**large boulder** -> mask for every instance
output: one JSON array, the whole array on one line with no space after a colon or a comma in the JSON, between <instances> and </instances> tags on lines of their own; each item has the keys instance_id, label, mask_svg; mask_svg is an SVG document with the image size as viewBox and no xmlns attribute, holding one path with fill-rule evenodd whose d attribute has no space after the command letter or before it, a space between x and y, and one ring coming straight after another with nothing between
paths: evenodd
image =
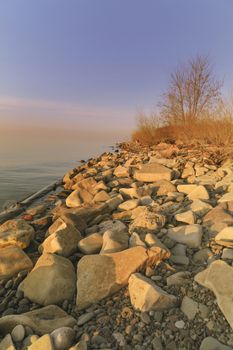
<instances>
[{"instance_id":1,"label":"large boulder","mask_svg":"<svg viewBox=\"0 0 233 350\"><path fill-rule=\"evenodd\" d=\"M0 280L3 279L9 278L17 274L18 272L23 271L29 271L31 270L33 266L32 262L28 256L23 252L23 250L16 246L10 246L8 247L2 248L0 251Z\"/></svg>"},{"instance_id":2,"label":"large boulder","mask_svg":"<svg viewBox=\"0 0 233 350\"><path fill-rule=\"evenodd\" d=\"M164 291L148 278L139 273L133 273L129 279L129 292L131 303L135 309L143 312L147 312L153 310L155 311L167 309L175 306L177 300L175 296L171 295Z\"/></svg>"},{"instance_id":3,"label":"large boulder","mask_svg":"<svg viewBox=\"0 0 233 350\"><path fill-rule=\"evenodd\" d=\"M40 248L43 252L50 253L55 253L63 256L68 257L78 250L78 243L81 239L82 238L80 233L74 226L63 221L59 226L55 232L51 234L45 239Z\"/></svg>"},{"instance_id":4,"label":"large boulder","mask_svg":"<svg viewBox=\"0 0 233 350\"><path fill-rule=\"evenodd\" d=\"M3 334L11 333L15 326L19 325L27 326L31 328L36 334L41 335L48 333L50 333L56 329L62 327L72 327L76 324L76 320L59 307L54 305L50 305L42 308L27 312L23 314L18 315L11 315L5 316L0 318L0 329Z\"/></svg>"},{"instance_id":5,"label":"large boulder","mask_svg":"<svg viewBox=\"0 0 233 350\"><path fill-rule=\"evenodd\" d=\"M175 227L168 230L168 237L179 243L182 243L186 245L191 248L196 248L200 247L202 238L202 227L198 224L195 224L191 225L187 225Z\"/></svg>"},{"instance_id":6,"label":"large boulder","mask_svg":"<svg viewBox=\"0 0 233 350\"><path fill-rule=\"evenodd\" d=\"M233 268L226 263L221 260L217 260L212 262L210 266L206 269L198 273L195 277L195 281L201 285L209 289L214 293L217 300L218 305L232 329L233 327L233 302L232 298L233 282Z\"/></svg>"},{"instance_id":7,"label":"large boulder","mask_svg":"<svg viewBox=\"0 0 233 350\"><path fill-rule=\"evenodd\" d=\"M172 180L173 174L172 170L162 165L155 163L148 163L146 164L142 164L140 170L137 170L134 175L134 178L139 181L148 182L155 182L159 180L168 180L168 181Z\"/></svg>"},{"instance_id":8,"label":"large boulder","mask_svg":"<svg viewBox=\"0 0 233 350\"><path fill-rule=\"evenodd\" d=\"M5 246L15 245L23 249L27 248L29 245L32 239L34 238L35 232L32 226L28 224L25 220L19 219L15 219L13 220L9 220L0 226L0 248L7 247Z\"/></svg>"},{"instance_id":9,"label":"large boulder","mask_svg":"<svg viewBox=\"0 0 233 350\"><path fill-rule=\"evenodd\" d=\"M38 260L34 268L22 282L19 286L19 290L23 291L25 297L34 302L41 305L45 305L56 304L73 297L75 290L76 277L73 265L69 260L63 257L53 254L44 253Z\"/></svg>"},{"instance_id":10,"label":"large boulder","mask_svg":"<svg viewBox=\"0 0 233 350\"><path fill-rule=\"evenodd\" d=\"M147 250L141 246L137 246L120 252L102 255L89 255L82 257L77 266L77 308L82 309L86 308L92 304L97 302L114 293L126 285L131 274L143 268L147 264L153 264L153 252L149 255Z\"/></svg>"}]
</instances>

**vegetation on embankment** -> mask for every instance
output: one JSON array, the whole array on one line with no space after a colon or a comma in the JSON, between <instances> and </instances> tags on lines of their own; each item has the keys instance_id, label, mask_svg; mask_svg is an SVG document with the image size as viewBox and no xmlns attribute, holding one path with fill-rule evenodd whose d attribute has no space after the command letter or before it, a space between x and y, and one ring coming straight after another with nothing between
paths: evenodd
<instances>
[{"instance_id":1,"label":"vegetation on embankment","mask_svg":"<svg viewBox=\"0 0 233 350\"><path fill-rule=\"evenodd\" d=\"M190 61L185 65L180 67L171 75L170 84L167 90L163 95L158 107L158 111L149 115L142 113L138 116L138 123L137 128L132 135L132 139L143 144L152 145L162 142L173 142L177 141L206 143L218 145L228 145L233 144L233 99L227 100L223 98L221 93L222 83L215 78L208 58L199 56Z\"/></svg>"}]
</instances>

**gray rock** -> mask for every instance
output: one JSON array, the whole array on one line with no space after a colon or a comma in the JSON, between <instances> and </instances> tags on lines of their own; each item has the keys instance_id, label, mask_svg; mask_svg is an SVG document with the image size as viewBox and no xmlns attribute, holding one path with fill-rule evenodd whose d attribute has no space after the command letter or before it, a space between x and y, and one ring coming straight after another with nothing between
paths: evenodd
<instances>
[{"instance_id":1,"label":"gray rock","mask_svg":"<svg viewBox=\"0 0 233 350\"><path fill-rule=\"evenodd\" d=\"M70 347L71 347L74 341L75 337L75 332L72 328L68 327L62 327L55 330L51 333L51 337L56 350L66 350Z\"/></svg>"},{"instance_id":2,"label":"gray rock","mask_svg":"<svg viewBox=\"0 0 233 350\"><path fill-rule=\"evenodd\" d=\"M18 325L16 326L15 326L11 333L11 334L13 341L18 342L24 341L23 340L25 336L25 330L23 326L24 325Z\"/></svg>"},{"instance_id":3,"label":"gray rock","mask_svg":"<svg viewBox=\"0 0 233 350\"><path fill-rule=\"evenodd\" d=\"M208 337L203 340L199 349L200 350L233 350L233 348L228 346L224 345L221 343L216 339L212 337Z\"/></svg>"},{"instance_id":4,"label":"gray rock","mask_svg":"<svg viewBox=\"0 0 233 350\"><path fill-rule=\"evenodd\" d=\"M180 285L189 284L190 282L191 273L187 271L180 271L182 272L178 272L172 275L167 277L167 284L168 286L175 285Z\"/></svg>"},{"instance_id":5,"label":"gray rock","mask_svg":"<svg viewBox=\"0 0 233 350\"><path fill-rule=\"evenodd\" d=\"M87 313L86 313L82 315L78 318L77 323L78 326L82 326L84 324L88 322L95 316L94 312L89 312Z\"/></svg>"},{"instance_id":6,"label":"gray rock","mask_svg":"<svg viewBox=\"0 0 233 350\"><path fill-rule=\"evenodd\" d=\"M80 341L75 345L73 346L68 350L88 350L86 341L82 340Z\"/></svg>"},{"instance_id":7,"label":"gray rock","mask_svg":"<svg viewBox=\"0 0 233 350\"><path fill-rule=\"evenodd\" d=\"M224 248L223 251L221 258L224 259L226 259L233 260L233 249L228 248Z\"/></svg>"},{"instance_id":8,"label":"gray rock","mask_svg":"<svg viewBox=\"0 0 233 350\"><path fill-rule=\"evenodd\" d=\"M175 227L168 230L168 237L172 239L177 242L185 244L189 247L192 248L197 248L200 246L202 237L202 227L198 224L192 224L194 225L181 226Z\"/></svg>"},{"instance_id":9,"label":"gray rock","mask_svg":"<svg viewBox=\"0 0 233 350\"><path fill-rule=\"evenodd\" d=\"M0 343L0 350L16 350L10 334L6 335Z\"/></svg>"},{"instance_id":10,"label":"gray rock","mask_svg":"<svg viewBox=\"0 0 233 350\"><path fill-rule=\"evenodd\" d=\"M153 339L151 345L152 343L152 349L155 350L163 350L163 347L160 339L159 338L155 338Z\"/></svg>"},{"instance_id":11,"label":"gray rock","mask_svg":"<svg viewBox=\"0 0 233 350\"><path fill-rule=\"evenodd\" d=\"M54 305L49 306L38 309L19 315L11 315L0 318L0 327L2 334L6 334L12 332L15 326L20 324L25 327L30 327L36 334L41 335L48 333L50 333L54 330L61 327L72 327L76 324L76 320L72 317L68 315L65 311Z\"/></svg>"},{"instance_id":12,"label":"gray rock","mask_svg":"<svg viewBox=\"0 0 233 350\"><path fill-rule=\"evenodd\" d=\"M195 317L198 311L198 303L196 302L190 298L186 296L184 296L184 297L181 304L181 311L186 315L189 320L193 320Z\"/></svg>"}]
</instances>

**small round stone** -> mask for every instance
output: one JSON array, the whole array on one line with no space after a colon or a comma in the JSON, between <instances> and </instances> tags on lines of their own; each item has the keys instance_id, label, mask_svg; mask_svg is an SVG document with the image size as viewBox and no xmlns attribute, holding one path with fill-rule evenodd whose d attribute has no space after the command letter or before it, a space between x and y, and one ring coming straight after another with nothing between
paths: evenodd
<instances>
[{"instance_id":1,"label":"small round stone","mask_svg":"<svg viewBox=\"0 0 233 350\"><path fill-rule=\"evenodd\" d=\"M51 336L53 340L54 345L56 350L65 350L72 346L75 336L75 332L72 328L68 327L62 327L55 330L51 333Z\"/></svg>"},{"instance_id":2,"label":"small round stone","mask_svg":"<svg viewBox=\"0 0 233 350\"><path fill-rule=\"evenodd\" d=\"M25 330L23 326L22 325L19 325L15 326L11 333L11 334L13 341L17 342L21 342L24 339L25 335Z\"/></svg>"},{"instance_id":3,"label":"small round stone","mask_svg":"<svg viewBox=\"0 0 233 350\"><path fill-rule=\"evenodd\" d=\"M175 322L175 327L179 329L183 329L185 325L184 321L182 320Z\"/></svg>"}]
</instances>

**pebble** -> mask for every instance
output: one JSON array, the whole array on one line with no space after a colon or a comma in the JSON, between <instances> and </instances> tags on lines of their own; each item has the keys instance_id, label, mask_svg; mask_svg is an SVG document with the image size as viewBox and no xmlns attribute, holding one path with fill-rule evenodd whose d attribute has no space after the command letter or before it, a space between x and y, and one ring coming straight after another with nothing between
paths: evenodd
<instances>
[{"instance_id":1,"label":"pebble","mask_svg":"<svg viewBox=\"0 0 233 350\"><path fill-rule=\"evenodd\" d=\"M182 320L178 321L175 322L175 327L179 329L183 329L185 326L185 322Z\"/></svg>"},{"instance_id":2,"label":"pebble","mask_svg":"<svg viewBox=\"0 0 233 350\"><path fill-rule=\"evenodd\" d=\"M15 326L11 333L11 334L13 341L18 342L24 341L23 340L25 336L25 330L23 326L22 325L18 325L16 326Z\"/></svg>"},{"instance_id":3,"label":"pebble","mask_svg":"<svg viewBox=\"0 0 233 350\"><path fill-rule=\"evenodd\" d=\"M69 327L62 327L55 330L51 333L51 337L52 339L56 350L67 350L67 348L71 347L74 341L75 337L75 333L73 329Z\"/></svg>"},{"instance_id":4,"label":"pebble","mask_svg":"<svg viewBox=\"0 0 233 350\"><path fill-rule=\"evenodd\" d=\"M80 326L81 326L90 321L95 315L95 313L94 312L90 312L85 314L84 314L79 317L77 321L77 325Z\"/></svg>"}]
</instances>

